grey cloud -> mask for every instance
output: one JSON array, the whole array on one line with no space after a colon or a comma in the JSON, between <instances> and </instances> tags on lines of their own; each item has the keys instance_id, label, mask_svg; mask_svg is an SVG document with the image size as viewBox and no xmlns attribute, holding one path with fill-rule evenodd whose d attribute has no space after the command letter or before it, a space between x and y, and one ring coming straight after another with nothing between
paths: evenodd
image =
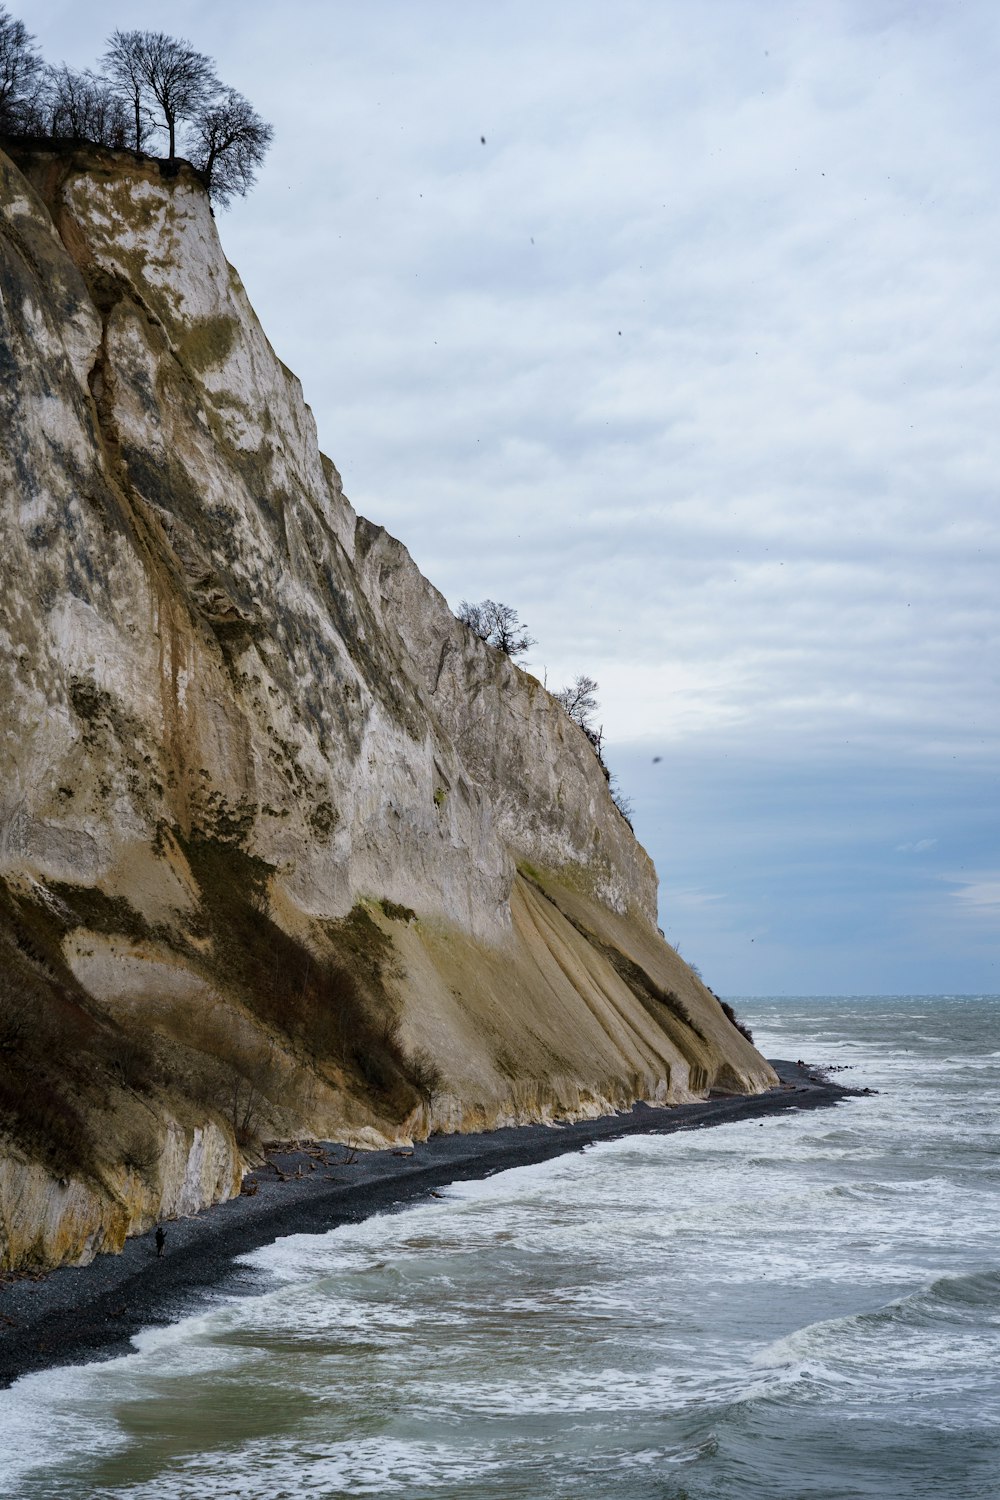
<instances>
[{"instance_id":1,"label":"grey cloud","mask_svg":"<svg viewBox=\"0 0 1000 1500\"><path fill-rule=\"evenodd\" d=\"M795 762L847 744L879 766L961 767L973 786L1000 747L1000 639L999 376L1000 292L993 251L1000 235L1000 163L995 150L996 8L849 0L835 6L599 2L306 4L225 6L75 3L11 0L53 58L90 63L112 25L165 27L190 36L279 128L274 153L253 196L219 221L225 244L280 355L296 370L355 505L397 533L449 599L490 595L512 601L539 638L534 669L559 682L584 669L599 678L610 744L697 746L708 763ZM670 859L655 803L647 804L651 841ZM729 889L714 870L704 871L705 890ZM913 841L903 819L885 838ZM803 918L819 950L828 938Z\"/></svg>"}]
</instances>

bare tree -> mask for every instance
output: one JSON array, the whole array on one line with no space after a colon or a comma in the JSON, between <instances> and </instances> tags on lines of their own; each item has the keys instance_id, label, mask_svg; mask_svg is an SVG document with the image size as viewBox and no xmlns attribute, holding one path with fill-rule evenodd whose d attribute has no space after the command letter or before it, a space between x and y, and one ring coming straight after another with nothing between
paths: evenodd
<instances>
[{"instance_id":1,"label":"bare tree","mask_svg":"<svg viewBox=\"0 0 1000 1500\"><path fill-rule=\"evenodd\" d=\"M207 107L221 86L210 58L198 52L187 41L172 38L161 32L115 31L109 43L104 60L118 86L134 104L137 137L142 110L150 96L159 107L168 137L168 160L176 158L176 135L178 122L194 119Z\"/></svg>"},{"instance_id":2,"label":"bare tree","mask_svg":"<svg viewBox=\"0 0 1000 1500\"><path fill-rule=\"evenodd\" d=\"M50 68L46 70L39 108L47 133L53 136L87 140L113 148L126 147L129 137L129 119L125 105L108 80L96 76L88 72L78 72L63 65L60 69Z\"/></svg>"},{"instance_id":3,"label":"bare tree","mask_svg":"<svg viewBox=\"0 0 1000 1500\"><path fill-rule=\"evenodd\" d=\"M132 145L137 154L141 153L154 128L154 124L147 101L149 88L143 62L142 49L137 40L143 33L115 30L109 40L102 61L110 77L112 86L126 105L131 109L134 123Z\"/></svg>"},{"instance_id":4,"label":"bare tree","mask_svg":"<svg viewBox=\"0 0 1000 1500\"><path fill-rule=\"evenodd\" d=\"M593 717L599 706L596 695L599 685L597 681L585 674L580 674L571 685L560 690L554 696L570 717L583 731L589 740L603 768L607 771L603 757L603 725L595 727Z\"/></svg>"},{"instance_id":5,"label":"bare tree","mask_svg":"<svg viewBox=\"0 0 1000 1500\"><path fill-rule=\"evenodd\" d=\"M571 719L583 729L587 729L599 705L595 695L599 688L597 681L585 674L580 674L571 685L560 690L554 695Z\"/></svg>"},{"instance_id":6,"label":"bare tree","mask_svg":"<svg viewBox=\"0 0 1000 1500\"><path fill-rule=\"evenodd\" d=\"M0 133L85 140L120 149L130 145L140 155L154 135L165 134L169 161L176 160L180 133L187 126L181 146L203 179L211 196L223 204L251 189L274 132L241 94L220 84L212 59L194 49L191 44L160 32L114 30L102 57L103 74L44 66L31 34L0 5Z\"/></svg>"},{"instance_id":7,"label":"bare tree","mask_svg":"<svg viewBox=\"0 0 1000 1500\"><path fill-rule=\"evenodd\" d=\"M419 1048L407 1059L407 1068L412 1084L428 1105L432 1104L434 1095L440 1091L443 1081L443 1074L429 1049Z\"/></svg>"},{"instance_id":8,"label":"bare tree","mask_svg":"<svg viewBox=\"0 0 1000 1500\"><path fill-rule=\"evenodd\" d=\"M483 641L488 641L490 629L486 622L483 606L462 599L457 614L457 618L466 625Z\"/></svg>"},{"instance_id":9,"label":"bare tree","mask_svg":"<svg viewBox=\"0 0 1000 1500\"><path fill-rule=\"evenodd\" d=\"M209 104L195 117L188 145L194 164L200 173L211 196L223 205L228 204L233 195L244 196L253 185L256 174L273 137L273 128L256 113L246 98L230 88L222 98Z\"/></svg>"},{"instance_id":10,"label":"bare tree","mask_svg":"<svg viewBox=\"0 0 1000 1500\"><path fill-rule=\"evenodd\" d=\"M476 604L462 600L456 616L472 629L479 638L512 658L522 655L528 651L536 642L519 620L517 612L511 607L487 598Z\"/></svg>"},{"instance_id":11,"label":"bare tree","mask_svg":"<svg viewBox=\"0 0 1000 1500\"><path fill-rule=\"evenodd\" d=\"M22 22L11 17L4 6L0 6L0 131L15 133L31 129L35 98L42 74L42 60L35 46L35 39L27 30Z\"/></svg>"}]
</instances>

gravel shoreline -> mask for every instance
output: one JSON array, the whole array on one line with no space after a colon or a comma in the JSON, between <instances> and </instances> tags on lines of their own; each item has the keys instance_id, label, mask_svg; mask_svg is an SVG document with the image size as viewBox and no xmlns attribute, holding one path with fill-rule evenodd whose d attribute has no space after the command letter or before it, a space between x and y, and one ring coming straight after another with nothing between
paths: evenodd
<instances>
[{"instance_id":1,"label":"gravel shoreline","mask_svg":"<svg viewBox=\"0 0 1000 1500\"><path fill-rule=\"evenodd\" d=\"M144 1328L171 1323L205 1305L207 1292L228 1295L258 1291L262 1281L253 1269L236 1263L235 1258L287 1234L320 1232L413 1202L454 1181L481 1178L509 1168L541 1162L598 1142L633 1134L664 1133L768 1116L788 1110L829 1106L858 1093L799 1063L772 1059L782 1085L758 1096L712 1095L708 1100L667 1109L638 1104L629 1112L571 1124L510 1127L480 1134L435 1136L407 1151L360 1152L352 1161L343 1146L309 1142L267 1151L267 1165L250 1174L251 1192L187 1218L167 1223L165 1255L157 1259L153 1232L130 1239L119 1255L101 1255L86 1267L64 1267L35 1279L27 1276L0 1282L0 1388L31 1371L117 1356L130 1351L132 1337Z\"/></svg>"}]
</instances>

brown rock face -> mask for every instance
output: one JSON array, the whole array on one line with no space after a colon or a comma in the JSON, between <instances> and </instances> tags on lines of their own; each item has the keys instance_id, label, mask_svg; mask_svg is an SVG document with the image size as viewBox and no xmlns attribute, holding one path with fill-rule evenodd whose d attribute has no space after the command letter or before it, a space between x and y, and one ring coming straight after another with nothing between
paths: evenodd
<instances>
[{"instance_id":1,"label":"brown rock face","mask_svg":"<svg viewBox=\"0 0 1000 1500\"><path fill-rule=\"evenodd\" d=\"M0 1265L84 1259L169 1212L190 1212L238 1190L244 1158L264 1136L319 1135L373 1145L418 1134L609 1110L637 1099L682 1100L716 1083L754 1092L774 1075L655 928L655 871L613 804L589 743L537 681L470 635L392 537L355 515L317 441L298 383L273 353L220 246L204 190L182 165L174 176L121 152L0 153L0 989Z\"/></svg>"}]
</instances>

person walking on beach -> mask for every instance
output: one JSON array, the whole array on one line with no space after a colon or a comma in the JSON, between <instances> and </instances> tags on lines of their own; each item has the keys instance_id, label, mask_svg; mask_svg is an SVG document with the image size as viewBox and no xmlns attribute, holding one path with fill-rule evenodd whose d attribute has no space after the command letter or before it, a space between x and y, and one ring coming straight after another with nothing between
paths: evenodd
<instances>
[{"instance_id":1,"label":"person walking on beach","mask_svg":"<svg viewBox=\"0 0 1000 1500\"><path fill-rule=\"evenodd\" d=\"M162 1226L158 1226L155 1235L157 1258L162 1258L166 1236L165 1232Z\"/></svg>"}]
</instances>

